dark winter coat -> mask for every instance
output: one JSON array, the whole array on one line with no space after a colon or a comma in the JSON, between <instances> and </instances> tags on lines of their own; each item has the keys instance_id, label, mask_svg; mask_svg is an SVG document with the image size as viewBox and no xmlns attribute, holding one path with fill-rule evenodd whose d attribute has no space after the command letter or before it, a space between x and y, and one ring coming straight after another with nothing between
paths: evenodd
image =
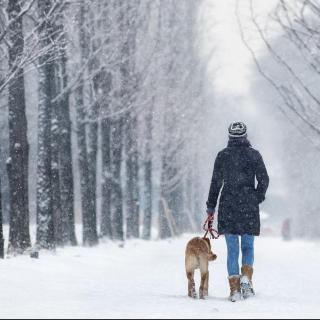
<instances>
[{"instance_id":1,"label":"dark winter coat","mask_svg":"<svg viewBox=\"0 0 320 320\"><path fill-rule=\"evenodd\" d=\"M268 174L264 163L262 157L258 151L252 148L249 142L246 138L230 138L227 148L219 152L215 161L213 173L207 205L210 210L216 207L217 201L221 188L222 188L219 204L218 215L218 230L220 234L236 234L240 235L244 234L255 235L260 235L260 225L259 204L264 201L269 182ZM258 183L255 189L255 177Z\"/></svg>"}]
</instances>

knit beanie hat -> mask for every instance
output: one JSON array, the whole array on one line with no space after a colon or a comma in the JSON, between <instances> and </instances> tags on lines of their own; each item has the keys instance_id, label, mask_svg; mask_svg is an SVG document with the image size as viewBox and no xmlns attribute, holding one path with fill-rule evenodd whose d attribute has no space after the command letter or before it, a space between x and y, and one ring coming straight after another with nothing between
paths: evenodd
<instances>
[{"instance_id":1,"label":"knit beanie hat","mask_svg":"<svg viewBox=\"0 0 320 320\"><path fill-rule=\"evenodd\" d=\"M235 138L242 137L246 137L247 135L247 129L246 125L242 122L232 122L229 127L228 129L229 135L229 137Z\"/></svg>"}]
</instances>

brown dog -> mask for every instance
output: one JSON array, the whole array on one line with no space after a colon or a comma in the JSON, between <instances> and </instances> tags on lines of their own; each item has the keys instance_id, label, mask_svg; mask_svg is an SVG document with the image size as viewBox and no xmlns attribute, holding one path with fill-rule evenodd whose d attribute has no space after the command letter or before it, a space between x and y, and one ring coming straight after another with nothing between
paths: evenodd
<instances>
[{"instance_id":1,"label":"brown dog","mask_svg":"<svg viewBox=\"0 0 320 320\"><path fill-rule=\"evenodd\" d=\"M190 240L187 245L185 255L185 263L186 273L188 280L188 296L193 298L197 298L197 294L195 288L194 276L194 272L196 269L200 269L201 275L201 282L199 292L200 299L204 299L205 296L208 296L208 288L209 276L208 265L209 261L214 261L217 257L211 250L211 246L209 238L203 238L197 237Z\"/></svg>"}]
</instances>

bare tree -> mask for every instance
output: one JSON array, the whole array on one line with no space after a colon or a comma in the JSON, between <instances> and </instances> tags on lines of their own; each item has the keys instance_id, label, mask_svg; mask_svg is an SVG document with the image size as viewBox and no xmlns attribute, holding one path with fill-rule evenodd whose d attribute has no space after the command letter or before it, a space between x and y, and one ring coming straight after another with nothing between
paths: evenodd
<instances>
[{"instance_id":1,"label":"bare tree","mask_svg":"<svg viewBox=\"0 0 320 320\"><path fill-rule=\"evenodd\" d=\"M168 92L160 101L165 111L163 115L163 128L161 157L162 161L161 168L160 235L163 238L171 236L173 227L169 228L171 223L168 219L168 212L164 212L163 201L167 203L175 231L178 234L182 232L184 228L185 220L187 220L184 197L185 191L185 184L191 164L186 161L190 143L197 137L196 130L192 130L192 118L195 124L198 124L197 119L202 114L197 109L198 98L202 93L195 93L194 89L198 86L199 79L196 75L200 66L194 50L193 51L196 7L194 3L184 1L177 3L173 2L167 7L162 8L163 12L161 17L162 43L165 59L162 64L164 72L162 78L163 84ZM184 23L188 20L188 24Z\"/></svg>"},{"instance_id":2,"label":"bare tree","mask_svg":"<svg viewBox=\"0 0 320 320\"><path fill-rule=\"evenodd\" d=\"M126 210L127 238L138 238L139 236L140 211L139 198L139 162L138 139L138 124L136 108L132 108L125 115L126 120L125 123L124 142L126 158ZM121 69L123 80L123 104L126 105L130 104L134 105L135 103L132 98L130 102L126 101L132 97L137 90L139 90L136 72L136 60L135 56L136 52L136 41L138 29L140 2L139 0L135 0L127 4L125 11L130 14L123 14L123 18L121 22L122 26L122 32L128 34L124 42L121 53L124 61Z\"/></svg>"},{"instance_id":3,"label":"bare tree","mask_svg":"<svg viewBox=\"0 0 320 320\"><path fill-rule=\"evenodd\" d=\"M319 109L320 97L317 88L320 66L318 41L320 34L318 29L320 6L317 2L310 0L296 0L292 1L280 0L275 9L269 17L269 26L277 26L279 31L277 37L270 38L270 28L263 26L254 6L254 2L250 0L249 7L252 26L267 51L264 57L259 56L246 33L239 12L239 0L237 4L237 18L243 42L251 53L258 70L263 77L269 82L281 99L277 106L286 120L300 135L301 140L310 142L314 150L319 150L317 139L320 133L319 121L320 117ZM301 197L310 204L307 208L309 217L306 221L312 221L312 226L299 217L299 233L305 233L309 230L314 235L318 234L313 227L319 219L312 206L319 206L307 195ZM295 187L301 196L304 191L300 184ZM296 150L290 152L291 158L296 158ZM303 156L299 163L306 164ZM290 172L295 178L293 165ZM301 170L308 171L302 166ZM310 175L313 179L315 173Z\"/></svg>"},{"instance_id":4,"label":"bare tree","mask_svg":"<svg viewBox=\"0 0 320 320\"><path fill-rule=\"evenodd\" d=\"M77 115L77 130L78 148L79 152L78 157L80 171L81 187L82 218L83 226L83 244L91 246L97 244L98 240L96 222L95 199L91 198L95 195L95 190L91 190L92 186L90 182L89 156L87 148L88 142L87 143L86 122L86 113L84 97L84 85L83 74L81 74L81 79L75 92ZM80 9L78 21L79 29L79 42L81 57L81 65L88 64L89 55L87 43L89 43L87 26L86 21L88 17L88 9L87 5L84 1L80 1Z\"/></svg>"},{"instance_id":5,"label":"bare tree","mask_svg":"<svg viewBox=\"0 0 320 320\"><path fill-rule=\"evenodd\" d=\"M58 245L76 245L74 213L74 194L73 177L72 154L71 127L69 90L66 90L68 83L67 65L68 59L66 48L67 46L67 37L64 25L65 21L65 7L61 1L61 6L53 23L55 49L55 59L54 63L55 83L53 95L53 115L51 132L52 136L52 170L53 192L53 208L55 232L55 239Z\"/></svg>"},{"instance_id":6,"label":"bare tree","mask_svg":"<svg viewBox=\"0 0 320 320\"><path fill-rule=\"evenodd\" d=\"M3 228L3 219L2 202L2 192L0 192L0 259L3 259L4 257L4 245ZM0 189L1 187L1 178L0 180Z\"/></svg>"},{"instance_id":7,"label":"bare tree","mask_svg":"<svg viewBox=\"0 0 320 320\"><path fill-rule=\"evenodd\" d=\"M153 108L147 108L145 119L145 123L146 129L145 128L146 136L144 155L143 160L144 158L144 196L145 206L143 220L143 238L149 240L151 237L152 215L152 198L153 194L152 171L152 143L153 137L152 130L153 112ZM152 107L155 101L152 100Z\"/></svg>"},{"instance_id":8,"label":"bare tree","mask_svg":"<svg viewBox=\"0 0 320 320\"><path fill-rule=\"evenodd\" d=\"M52 51L41 56L39 60L39 90L38 133L38 159L37 176L38 180L37 185L37 243L40 248L49 249L53 249L55 246L53 208L53 195L52 149L52 140L51 133L53 102L55 95L55 72ZM50 43L54 41L53 36L53 22L50 17L49 13L54 3L50 0L38 0L39 17L45 21L39 30L40 48L46 48Z\"/></svg>"},{"instance_id":9,"label":"bare tree","mask_svg":"<svg viewBox=\"0 0 320 320\"><path fill-rule=\"evenodd\" d=\"M60 51L58 65L59 90L59 98L57 102L57 105L59 109L60 131L60 147L59 151L60 161L60 190L61 202L62 222L61 238L60 242L65 245L66 244L76 245L77 243L75 232L74 194L73 172L72 155L72 139L71 141L72 125L70 115L70 92L66 90L68 88L69 82L67 67L68 61L67 50L66 52L67 40L66 31L64 30L65 16L61 14L58 21L58 33L60 36Z\"/></svg>"},{"instance_id":10,"label":"bare tree","mask_svg":"<svg viewBox=\"0 0 320 320\"><path fill-rule=\"evenodd\" d=\"M10 80L8 84L9 126L9 139L10 143L9 154L9 159L7 162L7 167L10 189L10 225L9 248L9 252L22 252L30 246L29 224L28 189L28 170L29 148L27 136L27 126L24 78L24 70L21 66L21 60L23 59L24 47L24 40L21 1L9 0L7 9L8 17L10 22L6 30L7 34L7 38L10 43L9 48L9 68L15 77Z\"/></svg>"},{"instance_id":11,"label":"bare tree","mask_svg":"<svg viewBox=\"0 0 320 320\"><path fill-rule=\"evenodd\" d=\"M315 49L317 45L315 42L317 35L315 26L317 17L316 4L312 1L295 0L290 2L289 1L281 0L276 8L272 18L280 27L283 32L283 39L288 47L300 51L301 55L296 55L294 60L290 57L286 57L285 50L276 47L272 41L268 37L266 32L260 24L255 13L253 2L250 0L250 12L252 23L263 42L266 48L273 58L275 63L281 68L278 72L286 75L279 81L270 75L266 67L261 65L256 53L247 39L238 13L238 22L242 38L245 44L251 53L259 71L275 89L282 98L286 109L279 105L286 118L292 115L295 119L293 123L299 128L298 122L304 124L313 134L318 135L320 131L315 120L319 117L318 110L320 99L312 86L304 76L307 73L317 78L319 68ZM305 66L307 66L308 71L303 73L299 69L301 57ZM309 139L311 138L306 131L300 132Z\"/></svg>"}]
</instances>

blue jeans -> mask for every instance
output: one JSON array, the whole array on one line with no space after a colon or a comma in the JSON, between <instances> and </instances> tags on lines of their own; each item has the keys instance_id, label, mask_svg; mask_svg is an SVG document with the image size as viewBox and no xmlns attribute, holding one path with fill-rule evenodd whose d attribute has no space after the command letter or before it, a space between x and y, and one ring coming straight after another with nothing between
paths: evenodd
<instances>
[{"instance_id":1,"label":"blue jeans","mask_svg":"<svg viewBox=\"0 0 320 320\"><path fill-rule=\"evenodd\" d=\"M230 234L225 234L226 241L228 254L227 260L227 264L228 272L229 276L236 275L240 275L239 264L239 239L241 236L242 265L248 265L252 267L254 262L254 235L242 235L242 236Z\"/></svg>"}]
</instances>

